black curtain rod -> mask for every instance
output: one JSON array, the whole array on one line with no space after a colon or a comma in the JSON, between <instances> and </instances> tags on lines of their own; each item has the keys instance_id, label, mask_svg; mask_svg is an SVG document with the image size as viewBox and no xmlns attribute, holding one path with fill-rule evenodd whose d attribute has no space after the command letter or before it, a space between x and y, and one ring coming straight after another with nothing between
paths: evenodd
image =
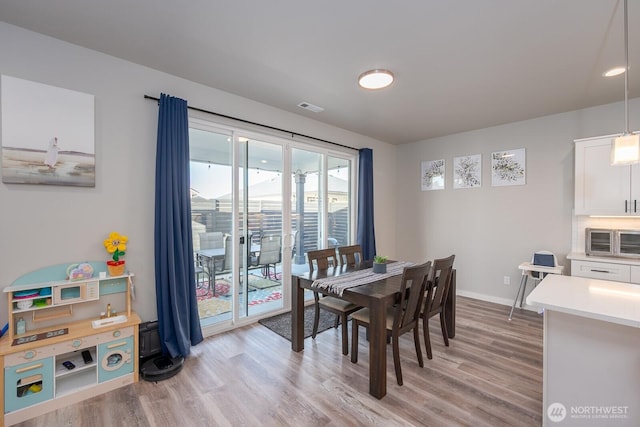
<instances>
[{"instance_id":1,"label":"black curtain rod","mask_svg":"<svg viewBox=\"0 0 640 427\"><path fill-rule=\"evenodd\" d=\"M245 123L262 127L281 132L289 134L293 137L294 136L298 136L329 144L349 149L358 151L358 149L348 146L330 141L310 136L263 124L257 123L255 122L218 113L191 106L188 106L188 109L205 113L210 114L229 119ZM145 94L143 98L153 100L159 102L159 98L151 96Z\"/></svg>"}]
</instances>

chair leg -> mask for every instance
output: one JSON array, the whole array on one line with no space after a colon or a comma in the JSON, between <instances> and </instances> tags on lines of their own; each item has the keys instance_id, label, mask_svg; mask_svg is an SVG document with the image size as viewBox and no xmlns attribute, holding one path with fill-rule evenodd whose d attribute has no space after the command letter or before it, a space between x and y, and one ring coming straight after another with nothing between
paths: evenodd
<instances>
[{"instance_id":1,"label":"chair leg","mask_svg":"<svg viewBox=\"0 0 640 427\"><path fill-rule=\"evenodd\" d=\"M315 308L314 313L314 320L312 334L312 339L315 339L317 334L319 322L320 310L319 304L315 301L314 308Z\"/></svg>"},{"instance_id":2,"label":"chair leg","mask_svg":"<svg viewBox=\"0 0 640 427\"><path fill-rule=\"evenodd\" d=\"M522 308L523 306L524 299L526 292L527 282L526 278L525 280L523 290L520 298L520 302L519 307Z\"/></svg>"},{"instance_id":3,"label":"chair leg","mask_svg":"<svg viewBox=\"0 0 640 427\"><path fill-rule=\"evenodd\" d=\"M414 330L414 341L416 352L417 357L420 368L424 367L424 363L422 354L421 349L420 341L419 326L419 322L416 322L416 324Z\"/></svg>"},{"instance_id":4,"label":"chair leg","mask_svg":"<svg viewBox=\"0 0 640 427\"><path fill-rule=\"evenodd\" d=\"M426 313L424 313L423 318L423 328L425 343L426 350L427 354L427 358L431 360L432 358L432 351L430 341L429 332L428 317Z\"/></svg>"},{"instance_id":5,"label":"chair leg","mask_svg":"<svg viewBox=\"0 0 640 427\"><path fill-rule=\"evenodd\" d=\"M445 319L445 315L444 310L439 314L440 319L441 329L444 340L445 346L449 347L449 342L447 329Z\"/></svg>"},{"instance_id":6,"label":"chair leg","mask_svg":"<svg viewBox=\"0 0 640 427\"><path fill-rule=\"evenodd\" d=\"M209 287L212 291L214 297L216 296L215 269L214 269L213 273L208 273L209 282Z\"/></svg>"},{"instance_id":7,"label":"chair leg","mask_svg":"<svg viewBox=\"0 0 640 427\"><path fill-rule=\"evenodd\" d=\"M348 353L348 328L347 315L346 313L342 313L341 317L342 329L342 351L343 355L347 355Z\"/></svg>"},{"instance_id":8,"label":"chair leg","mask_svg":"<svg viewBox=\"0 0 640 427\"><path fill-rule=\"evenodd\" d=\"M334 328L337 329L337 328L340 323L340 315L338 314L337 313L335 319L334 324Z\"/></svg>"},{"instance_id":9,"label":"chair leg","mask_svg":"<svg viewBox=\"0 0 640 427\"><path fill-rule=\"evenodd\" d=\"M400 362L399 345L399 338L397 334L393 334L392 339L393 355L395 371L397 379L398 385L402 386L403 384L402 374Z\"/></svg>"},{"instance_id":10,"label":"chair leg","mask_svg":"<svg viewBox=\"0 0 640 427\"><path fill-rule=\"evenodd\" d=\"M352 317L352 341L351 358L351 362L353 363L357 363L358 359L358 322L354 319Z\"/></svg>"},{"instance_id":11,"label":"chair leg","mask_svg":"<svg viewBox=\"0 0 640 427\"><path fill-rule=\"evenodd\" d=\"M522 275L521 282L519 286L518 290L509 314L508 320L511 321L512 319L513 312L517 303L521 291L524 285L526 291L526 287L527 275ZM524 291L522 295L524 296Z\"/></svg>"}]
</instances>

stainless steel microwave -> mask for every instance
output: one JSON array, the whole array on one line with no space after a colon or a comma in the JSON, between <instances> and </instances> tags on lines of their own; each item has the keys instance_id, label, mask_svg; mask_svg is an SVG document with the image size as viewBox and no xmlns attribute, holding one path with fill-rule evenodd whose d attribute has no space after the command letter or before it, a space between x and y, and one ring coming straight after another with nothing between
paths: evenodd
<instances>
[{"instance_id":1,"label":"stainless steel microwave","mask_svg":"<svg viewBox=\"0 0 640 427\"><path fill-rule=\"evenodd\" d=\"M596 228L587 228L585 231L586 254L592 256L602 256L632 258L640 258L640 230L594 229Z\"/></svg>"}]
</instances>

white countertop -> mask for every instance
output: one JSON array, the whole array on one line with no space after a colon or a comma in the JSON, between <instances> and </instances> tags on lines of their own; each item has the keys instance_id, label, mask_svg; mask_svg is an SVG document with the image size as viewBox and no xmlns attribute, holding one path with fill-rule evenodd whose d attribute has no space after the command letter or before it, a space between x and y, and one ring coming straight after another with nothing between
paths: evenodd
<instances>
[{"instance_id":1,"label":"white countertop","mask_svg":"<svg viewBox=\"0 0 640 427\"><path fill-rule=\"evenodd\" d=\"M537 307L589 318L640 328L640 285L579 277L555 275L549 274L541 281L528 296L526 300L527 304Z\"/></svg>"}]
</instances>

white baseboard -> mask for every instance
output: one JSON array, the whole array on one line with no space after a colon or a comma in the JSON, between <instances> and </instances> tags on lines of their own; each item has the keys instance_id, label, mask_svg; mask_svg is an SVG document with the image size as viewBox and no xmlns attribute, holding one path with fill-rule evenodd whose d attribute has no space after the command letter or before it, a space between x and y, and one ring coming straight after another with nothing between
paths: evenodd
<instances>
[{"instance_id":1,"label":"white baseboard","mask_svg":"<svg viewBox=\"0 0 640 427\"><path fill-rule=\"evenodd\" d=\"M474 292L457 289L456 294L460 296L476 299L489 302L496 303L502 305L509 306L509 307L513 305L513 299L502 298L478 293ZM525 303L523 309L533 311L537 311L537 309ZM516 307L519 308L519 306Z\"/></svg>"}]
</instances>

